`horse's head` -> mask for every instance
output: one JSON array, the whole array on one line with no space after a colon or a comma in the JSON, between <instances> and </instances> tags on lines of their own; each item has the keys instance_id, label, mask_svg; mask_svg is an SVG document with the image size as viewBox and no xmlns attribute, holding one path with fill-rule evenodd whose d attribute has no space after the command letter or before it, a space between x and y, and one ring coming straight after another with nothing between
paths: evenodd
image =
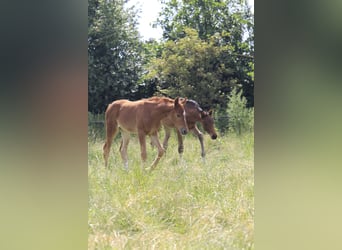
<instances>
[{"instance_id":1,"label":"horse's head","mask_svg":"<svg viewBox=\"0 0 342 250\"><path fill-rule=\"evenodd\" d=\"M177 97L174 101L174 108L172 113L171 114L172 117L171 118L174 123L175 127L179 130L179 132L183 135L187 134L188 130L188 129L185 117L186 115L184 107L185 102L186 104L187 99L185 98L183 99L182 97L181 99Z\"/></svg>"},{"instance_id":2,"label":"horse's head","mask_svg":"<svg viewBox=\"0 0 342 250\"><path fill-rule=\"evenodd\" d=\"M201 114L201 119L204 130L210 135L213 140L217 138L217 134L214 126L214 122L212 110L211 110L207 112L206 111L202 111Z\"/></svg>"}]
</instances>

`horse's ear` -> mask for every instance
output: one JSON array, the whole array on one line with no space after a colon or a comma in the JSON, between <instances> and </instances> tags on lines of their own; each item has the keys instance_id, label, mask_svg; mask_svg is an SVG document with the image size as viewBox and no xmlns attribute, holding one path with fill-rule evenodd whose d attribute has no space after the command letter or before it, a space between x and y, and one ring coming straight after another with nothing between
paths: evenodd
<instances>
[{"instance_id":1,"label":"horse's ear","mask_svg":"<svg viewBox=\"0 0 342 250\"><path fill-rule=\"evenodd\" d=\"M213 113L213 110L209 110L208 113L211 117Z\"/></svg>"},{"instance_id":2,"label":"horse's ear","mask_svg":"<svg viewBox=\"0 0 342 250\"><path fill-rule=\"evenodd\" d=\"M186 104L187 100L186 96L185 98L182 98L182 103L183 105Z\"/></svg>"},{"instance_id":3,"label":"horse's ear","mask_svg":"<svg viewBox=\"0 0 342 250\"><path fill-rule=\"evenodd\" d=\"M177 97L174 101L174 106L177 107L175 106L179 105L179 97Z\"/></svg>"},{"instance_id":4,"label":"horse's ear","mask_svg":"<svg viewBox=\"0 0 342 250\"><path fill-rule=\"evenodd\" d=\"M200 113L201 119L202 119L208 115L208 112L202 110Z\"/></svg>"}]
</instances>

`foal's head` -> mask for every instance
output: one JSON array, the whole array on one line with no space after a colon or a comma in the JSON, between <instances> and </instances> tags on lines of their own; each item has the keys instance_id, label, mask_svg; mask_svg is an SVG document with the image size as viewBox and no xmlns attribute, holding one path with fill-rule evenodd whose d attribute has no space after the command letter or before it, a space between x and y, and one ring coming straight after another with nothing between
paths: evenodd
<instances>
[{"instance_id":1,"label":"foal's head","mask_svg":"<svg viewBox=\"0 0 342 250\"><path fill-rule=\"evenodd\" d=\"M175 126L179 131L179 132L183 135L187 134L188 130L188 129L185 117L186 115L184 107L185 102L186 104L187 99L181 99L177 97L174 101L174 108L171 113L171 117L170 117L174 122Z\"/></svg>"},{"instance_id":2,"label":"foal's head","mask_svg":"<svg viewBox=\"0 0 342 250\"><path fill-rule=\"evenodd\" d=\"M211 137L211 139L215 139L217 138L217 134L214 127L214 120L212 115L212 110L211 110L207 112L205 111L201 111L201 121L204 129Z\"/></svg>"}]
</instances>

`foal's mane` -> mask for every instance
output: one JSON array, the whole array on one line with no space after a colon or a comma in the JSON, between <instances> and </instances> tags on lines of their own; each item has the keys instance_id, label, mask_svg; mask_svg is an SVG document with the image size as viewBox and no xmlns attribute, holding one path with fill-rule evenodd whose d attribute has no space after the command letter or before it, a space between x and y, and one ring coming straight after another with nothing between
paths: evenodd
<instances>
[{"instance_id":1,"label":"foal's mane","mask_svg":"<svg viewBox=\"0 0 342 250\"><path fill-rule=\"evenodd\" d=\"M191 99L189 100L187 100L186 105L186 106L190 108L194 108L196 109L200 112L204 111L203 110L196 101L195 101Z\"/></svg>"},{"instance_id":2,"label":"foal's mane","mask_svg":"<svg viewBox=\"0 0 342 250\"><path fill-rule=\"evenodd\" d=\"M145 100L156 102L170 103L174 103L174 100L170 98L166 97L161 97L156 96L148 98Z\"/></svg>"}]
</instances>

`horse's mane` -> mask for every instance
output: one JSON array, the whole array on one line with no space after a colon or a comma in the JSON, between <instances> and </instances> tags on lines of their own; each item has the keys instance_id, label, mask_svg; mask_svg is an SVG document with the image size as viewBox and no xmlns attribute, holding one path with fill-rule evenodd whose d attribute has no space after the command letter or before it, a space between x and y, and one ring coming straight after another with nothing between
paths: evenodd
<instances>
[{"instance_id":1,"label":"horse's mane","mask_svg":"<svg viewBox=\"0 0 342 250\"><path fill-rule=\"evenodd\" d=\"M153 96L153 97L148 98L145 100L156 102L163 102L161 101L166 102L170 102L168 103L172 102L173 104L174 100L173 99L166 97Z\"/></svg>"},{"instance_id":2,"label":"horse's mane","mask_svg":"<svg viewBox=\"0 0 342 250\"><path fill-rule=\"evenodd\" d=\"M195 108L200 112L204 111L203 110L196 101L195 101L191 99L189 100L187 100L186 105L187 107L191 108Z\"/></svg>"}]
</instances>

